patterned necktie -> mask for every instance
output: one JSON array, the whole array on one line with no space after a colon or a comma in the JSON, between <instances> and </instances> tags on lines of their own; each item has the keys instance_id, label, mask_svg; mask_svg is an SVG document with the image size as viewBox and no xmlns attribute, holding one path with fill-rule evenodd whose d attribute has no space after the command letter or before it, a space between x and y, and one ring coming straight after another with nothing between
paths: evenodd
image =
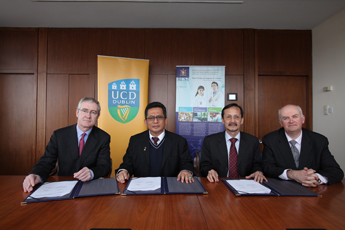
<instances>
[{"instance_id":1,"label":"patterned necktie","mask_svg":"<svg viewBox=\"0 0 345 230\"><path fill-rule=\"evenodd\" d=\"M295 145L297 142L294 140L292 140L290 141L291 145L291 149L294 159L297 169L299 166L299 155L300 155L298 150Z\"/></svg>"},{"instance_id":2,"label":"patterned necktie","mask_svg":"<svg viewBox=\"0 0 345 230\"><path fill-rule=\"evenodd\" d=\"M153 140L155 145L157 145L157 143L159 139L158 137L152 137Z\"/></svg>"},{"instance_id":3,"label":"patterned necktie","mask_svg":"<svg viewBox=\"0 0 345 230\"><path fill-rule=\"evenodd\" d=\"M83 133L81 138L79 142L79 156L81 156L81 153L83 149L84 145L84 137L86 134L87 133Z\"/></svg>"},{"instance_id":4,"label":"patterned necktie","mask_svg":"<svg viewBox=\"0 0 345 230\"><path fill-rule=\"evenodd\" d=\"M238 177L237 164L237 152L236 148L235 143L237 140L236 138L231 138L230 141L231 143L229 157L229 177Z\"/></svg>"}]
</instances>

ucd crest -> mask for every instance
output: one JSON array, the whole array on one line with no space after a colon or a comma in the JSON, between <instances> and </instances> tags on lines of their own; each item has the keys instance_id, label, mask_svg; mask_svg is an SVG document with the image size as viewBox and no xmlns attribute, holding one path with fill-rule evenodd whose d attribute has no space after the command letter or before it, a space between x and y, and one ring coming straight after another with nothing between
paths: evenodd
<instances>
[{"instance_id":1,"label":"ucd crest","mask_svg":"<svg viewBox=\"0 0 345 230\"><path fill-rule=\"evenodd\" d=\"M139 109L139 105L140 97L139 99L140 79L124 79L108 83L108 108L111 115L115 120L121 123L127 123L134 119L138 113Z\"/></svg>"}]
</instances>

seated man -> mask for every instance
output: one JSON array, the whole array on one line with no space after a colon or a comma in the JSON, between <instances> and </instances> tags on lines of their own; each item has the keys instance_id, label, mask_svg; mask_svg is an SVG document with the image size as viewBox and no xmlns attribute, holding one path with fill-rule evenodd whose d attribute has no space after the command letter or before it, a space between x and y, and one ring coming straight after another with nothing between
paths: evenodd
<instances>
[{"instance_id":1,"label":"seated man","mask_svg":"<svg viewBox=\"0 0 345 230\"><path fill-rule=\"evenodd\" d=\"M244 121L242 108L234 103L224 107L222 111L222 123L224 124L225 132L216 133L205 137L203 143L200 165L201 176L206 176L210 182L219 181L218 177L239 177L254 178L255 181L262 183L263 180L268 181L262 173L261 160L261 155L259 147L259 142L258 138L244 132L240 132L240 128Z\"/></svg>"},{"instance_id":2,"label":"seated man","mask_svg":"<svg viewBox=\"0 0 345 230\"><path fill-rule=\"evenodd\" d=\"M307 187L315 187L319 184L332 184L340 181L345 177L343 172L328 149L328 142L327 138L320 134L302 128L305 118L300 107L293 105L287 105L279 110L278 114L280 124L283 128L268 134L263 137L264 150L263 151L263 165L265 174L270 177L280 178L286 180L294 180Z\"/></svg>"},{"instance_id":3,"label":"seated man","mask_svg":"<svg viewBox=\"0 0 345 230\"><path fill-rule=\"evenodd\" d=\"M148 129L141 133L135 135L130 138L129 144L126 153L123 158L123 162L116 171L117 175L117 179L120 183L124 183L132 175L139 177L155 177L159 176L170 177L177 177L177 180L188 183L194 182L192 175L193 170L193 166L191 157L186 139L176 134L165 130L165 126L167 123L166 109L164 105L159 102L153 102L148 104L145 110L145 118L144 122Z\"/></svg>"},{"instance_id":4,"label":"seated man","mask_svg":"<svg viewBox=\"0 0 345 230\"><path fill-rule=\"evenodd\" d=\"M87 181L109 175L111 171L110 145L110 137L107 133L95 126L101 110L99 102L93 98L84 97L80 100L76 110L77 124L63 128L54 131L43 155L25 179L23 183L24 192L31 192L36 184L45 181L59 160L58 176L72 176L77 179L83 181Z\"/></svg>"}]
</instances>

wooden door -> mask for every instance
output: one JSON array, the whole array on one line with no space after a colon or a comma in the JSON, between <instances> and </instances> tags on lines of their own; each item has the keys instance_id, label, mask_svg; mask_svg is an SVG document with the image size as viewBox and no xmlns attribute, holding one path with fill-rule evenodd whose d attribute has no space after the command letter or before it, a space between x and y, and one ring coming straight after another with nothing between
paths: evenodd
<instances>
[{"instance_id":1,"label":"wooden door","mask_svg":"<svg viewBox=\"0 0 345 230\"><path fill-rule=\"evenodd\" d=\"M288 104L294 104L300 106L306 118L306 123L302 126L309 129L307 120L310 114L308 110L308 87L307 83L308 77L306 76L259 76L258 79L258 138L262 141L263 136L268 133L278 129L281 127L279 123L278 112L279 109Z\"/></svg>"}]
</instances>

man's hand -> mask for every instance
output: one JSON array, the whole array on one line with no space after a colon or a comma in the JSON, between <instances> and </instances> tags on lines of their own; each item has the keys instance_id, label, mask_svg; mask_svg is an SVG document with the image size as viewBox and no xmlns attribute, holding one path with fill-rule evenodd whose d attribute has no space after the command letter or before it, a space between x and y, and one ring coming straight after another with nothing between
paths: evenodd
<instances>
[{"instance_id":1,"label":"man's hand","mask_svg":"<svg viewBox=\"0 0 345 230\"><path fill-rule=\"evenodd\" d=\"M254 181L261 183L262 183L264 179L267 183L268 182L266 178L263 174L263 173L259 171L255 171L257 172L251 174L251 175L244 177L247 179L254 178Z\"/></svg>"},{"instance_id":2,"label":"man's hand","mask_svg":"<svg viewBox=\"0 0 345 230\"><path fill-rule=\"evenodd\" d=\"M91 173L89 168L85 167L83 168L79 171L75 173L74 173L73 177L76 179L83 181L83 182L88 181L91 179Z\"/></svg>"},{"instance_id":3,"label":"man's hand","mask_svg":"<svg viewBox=\"0 0 345 230\"><path fill-rule=\"evenodd\" d=\"M119 172L116 177L118 182L123 183L124 183L126 182L124 181L129 179L129 174L127 170L123 170Z\"/></svg>"},{"instance_id":4,"label":"man's hand","mask_svg":"<svg viewBox=\"0 0 345 230\"><path fill-rule=\"evenodd\" d=\"M318 185L318 181L319 179L317 174L315 174L316 171L312 169L309 169L305 167L303 170L288 170L287 173L288 178L292 179L302 184L303 186L308 187L315 187Z\"/></svg>"},{"instance_id":5,"label":"man's hand","mask_svg":"<svg viewBox=\"0 0 345 230\"><path fill-rule=\"evenodd\" d=\"M193 183L194 181L192 174L187 170L183 170L178 174L177 181L181 181L183 184L184 182L188 184L189 183Z\"/></svg>"},{"instance_id":6,"label":"man's hand","mask_svg":"<svg viewBox=\"0 0 345 230\"><path fill-rule=\"evenodd\" d=\"M209 171L208 172L207 178L209 182L219 182L218 175L216 171L212 169Z\"/></svg>"},{"instance_id":7,"label":"man's hand","mask_svg":"<svg viewBox=\"0 0 345 230\"><path fill-rule=\"evenodd\" d=\"M30 174L27 176L26 177L23 182L23 188L24 192L30 192L34 189L33 188L37 183L41 182L41 181L40 177L34 174Z\"/></svg>"}]
</instances>

